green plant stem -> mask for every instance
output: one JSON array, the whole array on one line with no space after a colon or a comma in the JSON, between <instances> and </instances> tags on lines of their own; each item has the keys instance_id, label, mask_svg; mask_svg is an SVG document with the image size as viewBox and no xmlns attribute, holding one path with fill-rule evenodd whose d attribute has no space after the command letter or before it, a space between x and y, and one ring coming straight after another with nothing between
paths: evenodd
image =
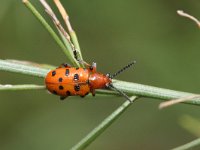
<instances>
[{"instance_id":1,"label":"green plant stem","mask_svg":"<svg viewBox=\"0 0 200 150\"><path fill-rule=\"evenodd\" d=\"M60 14L61 14L66 26L68 29L70 36L72 40L72 42L74 45L75 49L78 53L78 58L79 60L83 60L80 47L77 36L71 25L68 14L60 1L61 0L54 0L54 4L55 3L57 7L60 12ZM81 67L85 67L83 63L80 63Z\"/></svg>"},{"instance_id":2,"label":"green plant stem","mask_svg":"<svg viewBox=\"0 0 200 150\"><path fill-rule=\"evenodd\" d=\"M40 67L37 67L29 65L15 63L4 60L1 60L0 58L0 70L6 70L4 71L14 72L22 74L30 75L44 78L49 71L50 71L49 69L45 69Z\"/></svg>"},{"instance_id":3,"label":"green plant stem","mask_svg":"<svg viewBox=\"0 0 200 150\"><path fill-rule=\"evenodd\" d=\"M165 100L175 99L187 96L189 95L193 95L194 93L183 92L179 91L172 90L156 87L145 85L129 82L122 81L118 80L113 80L113 85L117 88L131 95L136 95L140 97L144 97L160 99ZM30 75L44 78L49 71L49 69L46 69L38 67L27 65L17 64L3 60L0 59L0 70L3 70L11 72L16 72L18 73ZM184 102L185 103L191 104L200 105L200 99L198 98L194 99L193 100Z\"/></svg>"},{"instance_id":4,"label":"green plant stem","mask_svg":"<svg viewBox=\"0 0 200 150\"><path fill-rule=\"evenodd\" d=\"M62 50L68 58L72 64L76 66L77 64L76 60L75 62L72 56L70 55L69 50L68 50L60 39L51 27L45 20L41 15L35 8L28 0L23 0L23 2L27 7L34 15L45 28L50 34L56 42L61 48Z\"/></svg>"},{"instance_id":5,"label":"green plant stem","mask_svg":"<svg viewBox=\"0 0 200 150\"><path fill-rule=\"evenodd\" d=\"M64 44L67 48L68 49L69 49L70 56L71 56L77 67L80 67L80 65L77 61L74 56L73 51L68 40L67 40L61 32L59 32L60 35L62 39Z\"/></svg>"},{"instance_id":6,"label":"green plant stem","mask_svg":"<svg viewBox=\"0 0 200 150\"><path fill-rule=\"evenodd\" d=\"M191 93L178 91L167 89L156 87L145 85L140 84L136 83L126 82L125 81L113 80L114 84L113 84L114 86L119 88L123 91L130 94L134 94L145 97L161 99L166 100L176 99L187 96L192 95L194 95L194 93ZM188 101L184 103L189 103L196 104L200 105L200 98L199 98Z\"/></svg>"},{"instance_id":7,"label":"green plant stem","mask_svg":"<svg viewBox=\"0 0 200 150\"><path fill-rule=\"evenodd\" d=\"M173 150L185 150L193 148L196 146L200 145L200 138L198 138L186 144L180 146L172 149Z\"/></svg>"},{"instance_id":8,"label":"green plant stem","mask_svg":"<svg viewBox=\"0 0 200 150\"><path fill-rule=\"evenodd\" d=\"M12 59L6 59L5 61L14 63L17 64L15 63L20 64L24 65L22 64L33 66L37 66L43 68L50 69L54 69L57 67L52 65L46 64L40 64L33 62L29 61L25 61Z\"/></svg>"},{"instance_id":9,"label":"green plant stem","mask_svg":"<svg viewBox=\"0 0 200 150\"><path fill-rule=\"evenodd\" d=\"M37 85L31 84L17 85L11 85L7 84L5 85L0 85L0 91L4 91L7 90L5 91L11 90L15 90L13 91L20 90L30 90L37 89L35 90L40 89L45 89L45 86L43 85Z\"/></svg>"},{"instance_id":10,"label":"green plant stem","mask_svg":"<svg viewBox=\"0 0 200 150\"><path fill-rule=\"evenodd\" d=\"M127 101L124 102L124 103L111 114L106 118L95 128L87 135L78 143L73 147L72 146L71 150L80 150L84 149L90 144L105 130L121 115L122 115L125 110L132 104L131 102ZM130 99L132 100L132 102L137 98L136 96L132 96Z\"/></svg>"}]
</instances>

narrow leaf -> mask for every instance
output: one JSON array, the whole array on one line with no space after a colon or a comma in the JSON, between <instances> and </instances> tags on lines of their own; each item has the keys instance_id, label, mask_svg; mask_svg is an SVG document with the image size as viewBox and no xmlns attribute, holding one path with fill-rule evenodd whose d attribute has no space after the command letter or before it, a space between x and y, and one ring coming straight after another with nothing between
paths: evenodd
<instances>
[{"instance_id":1,"label":"narrow leaf","mask_svg":"<svg viewBox=\"0 0 200 150\"><path fill-rule=\"evenodd\" d=\"M136 95L140 97L145 97L159 99L165 100L176 99L183 97L189 96L190 95L194 95L194 93L190 93L186 92L178 91L167 89L156 87L140 84L136 83L128 82L117 80L113 80L113 85L117 88L128 94L132 95ZM17 64L3 60L0 59L0 70L19 73L24 74L40 77L44 78L46 75L46 74L51 70L38 67L22 64ZM200 105L200 98L196 98L189 101L183 102L185 103L197 105Z\"/></svg>"},{"instance_id":2,"label":"narrow leaf","mask_svg":"<svg viewBox=\"0 0 200 150\"><path fill-rule=\"evenodd\" d=\"M11 62L3 60L0 59L0 70L4 70L6 71L19 73L24 74L40 77L44 78L49 71L49 69L46 69L39 67L28 65L16 63Z\"/></svg>"},{"instance_id":3,"label":"narrow leaf","mask_svg":"<svg viewBox=\"0 0 200 150\"><path fill-rule=\"evenodd\" d=\"M41 15L35 8L28 0L23 0L23 2L27 7L34 15L40 22L50 34L56 42L60 47L62 50L66 55L72 64L76 65L76 61L75 63L73 57L71 57L71 56L68 49L67 49L63 43L51 27Z\"/></svg>"},{"instance_id":4,"label":"narrow leaf","mask_svg":"<svg viewBox=\"0 0 200 150\"><path fill-rule=\"evenodd\" d=\"M8 84L4 85L0 84L0 91L4 91L15 90L13 91L20 90L33 90L37 89L35 90L40 89L45 89L45 86L41 85L28 84L18 85L14 85Z\"/></svg>"},{"instance_id":5,"label":"narrow leaf","mask_svg":"<svg viewBox=\"0 0 200 150\"><path fill-rule=\"evenodd\" d=\"M180 146L172 149L173 150L185 150L194 148L196 146L200 145L200 138L198 138L186 144Z\"/></svg>"},{"instance_id":6,"label":"narrow leaf","mask_svg":"<svg viewBox=\"0 0 200 150\"><path fill-rule=\"evenodd\" d=\"M106 118L95 128L85 137L77 144L73 147L72 146L71 150L80 150L84 149L89 145L101 134L116 120L119 116L123 114L123 113L132 103L128 101L126 101L110 115ZM132 102L138 97L135 96L133 96L130 98Z\"/></svg>"}]
</instances>

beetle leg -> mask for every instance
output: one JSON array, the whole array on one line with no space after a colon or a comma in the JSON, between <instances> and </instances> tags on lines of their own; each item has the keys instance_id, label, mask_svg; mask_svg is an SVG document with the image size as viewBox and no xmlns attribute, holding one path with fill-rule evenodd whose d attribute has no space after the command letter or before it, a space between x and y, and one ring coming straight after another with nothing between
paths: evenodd
<instances>
[{"instance_id":1,"label":"beetle leg","mask_svg":"<svg viewBox=\"0 0 200 150\"><path fill-rule=\"evenodd\" d=\"M95 96L95 90L93 89L91 89L92 96Z\"/></svg>"},{"instance_id":2,"label":"beetle leg","mask_svg":"<svg viewBox=\"0 0 200 150\"><path fill-rule=\"evenodd\" d=\"M86 96L84 95L80 95L81 98L84 98Z\"/></svg>"},{"instance_id":3,"label":"beetle leg","mask_svg":"<svg viewBox=\"0 0 200 150\"><path fill-rule=\"evenodd\" d=\"M68 97L66 96L60 96L60 100L63 100Z\"/></svg>"}]
</instances>

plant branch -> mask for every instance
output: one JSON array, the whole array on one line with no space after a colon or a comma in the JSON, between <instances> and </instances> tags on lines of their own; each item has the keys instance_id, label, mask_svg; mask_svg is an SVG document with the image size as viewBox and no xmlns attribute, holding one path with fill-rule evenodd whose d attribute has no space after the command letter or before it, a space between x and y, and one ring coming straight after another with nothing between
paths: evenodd
<instances>
[{"instance_id":1,"label":"plant branch","mask_svg":"<svg viewBox=\"0 0 200 150\"><path fill-rule=\"evenodd\" d=\"M193 148L196 146L200 145L200 138L198 138L186 144L180 146L172 149L173 150L185 150Z\"/></svg>"},{"instance_id":2,"label":"plant branch","mask_svg":"<svg viewBox=\"0 0 200 150\"><path fill-rule=\"evenodd\" d=\"M71 25L70 21L69 20L69 16L66 11L61 2L59 1L61 0L54 0L54 4L55 3L57 7L60 12L60 13L62 16L65 23L67 27L69 32L72 39L73 44L74 42L75 50L77 50L79 54L80 60L83 60L81 52L80 47L77 36Z\"/></svg>"},{"instance_id":3,"label":"plant branch","mask_svg":"<svg viewBox=\"0 0 200 150\"><path fill-rule=\"evenodd\" d=\"M195 22L200 29L200 21L196 18L193 16L189 14L184 12L185 11L179 10L177 10L178 15L183 16L181 17L185 17Z\"/></svg>"},{"instance_id":4,"label":"plant branch","mask_svg":"<svg viewBox=\"0 0 200 150\"><path fill-rule=\"evenodd\" d=\"M123 114L123 113L132 103L134 101L135 101L137 97L135 96L130 97L131 100L132 102L128 102L130 101L126 101L118 108L111 114L106 118L95 128L87 135L78 143L73 147L72 146L71 150L80 150L84 149L90 144L100 135L116 120L119 116Z\"/></svg>"},{"instance_id":5,"label":"plant branch","mask_svg":"<svg viewBox=\"0 0 200 150\"><path fill-rule=\"evenodd\" d=\"M5 91L12 90L16 90L14 91L19 90L30 90L37 89L35 90L40 89L45 89L45 86L43 85L38 85L30 84L16 85L12 85L8 84L4 85L0 84L0 91L4 91L7 90Z\"/></svg>"},{"instance_id":6,"label":"plant branch","mask_svg":"<svg viewBox=\"0 0 200 150\"><path fill-rule=\"evenodd\" d=\"M117 88L123 91L128 94L132 95L136 95L141 97L145 97L159 99L166 100L177 99L183 97L189 96L190 95L194 95L194 93L191 93L178 91L167 89L156 87L145 85L140 84L136 83L128 82L117 80L113 80L113 85ZM51 69L46 69L41 67L37 67L23 64L18 64L0 59L0 70L19 73L24 74L40 77L44 78L46 75L50 70ZM195 98L197 99L192 99L194 100L183 102L186 103L200 105L200 98Z\"/></svg>"},{"instance_id":7,"label":"plant branch","mask_svg":"<svg viewBox=\"0 0 200 150\"><path fill-rule=\"evenodd\" d=\"M183 97L182 97L178 99L174 99L164 102L160 103L159 105L159 109L163 109L164 108L169 107L176 104L185 102L186 101L190 101L196 98L200 98L200 95L191 95Z\"/></svg>"},{"instance_id":8,"label":"plant branch","mask_svg":"<svg viewBox=\"0 0 200 150\"><path fill-rule=\"evenodd\" d=\"M44 78L46 75L50 70L51 69L45 69L41 67L32 66L30 65L22 64L11 62L5 60L1 60L0 58L0 70L6 70L4 71L14 72L18 73L23 74L34 76L40 77Z\"/></svg>"},{"instance_id":9,"label":"plant branch","mask_svg":"<svg viewBox=\"0 0 200 150\"><path fill-rule=\"evenodd\" d=\"M71 42L69 34L67 33L63 27L60 22L57 18L55 14L49 5L45 0L40 0L41 3L45 9L46 13L50 16L52 20L60 35L68 51L67 50L68 56L69 57L71 57L72 58L74 63L72 64L76 64L74 65L79 66L79 64L74 57L73 51L75 50L73 43Z\"/></svg>"},{"instance_id":10,"label":"plant branch","mask_svg":"<svg viewBox=\"0 0 200 150\"><path fill-rule=\"evenodd\" d=\"M53 38L60 47L65 54L68 58L72 64L77 65L77 64L76 60L75 62L72 56L70 55L69 50L68 50L60 39L51 27L45 20L41 15L31 3L27 0L23 0L23 2L27 7L34 15L45 28Z\"/></svg>"},{"instance_id":11,"label":"plant branch","mask_svg":"<svg viewBox=\"0 0 200 150\"><path fill-rule=\"evenodd\" d=\"M119 89L127 93L132 94L139 96L151 98L161 99L166 100L177 99L183 97L189 96L190 95L194 95L194 93L190 93L186 92L178 91L167 89L156 87L146 85L135 83L128 82L116 80L113 80L113 85ZM200 105L200 98L195 98L197 99L192 99L194 100L184 102L184 103L188 103L193 104Z\"/></svg>"}]
</instances>

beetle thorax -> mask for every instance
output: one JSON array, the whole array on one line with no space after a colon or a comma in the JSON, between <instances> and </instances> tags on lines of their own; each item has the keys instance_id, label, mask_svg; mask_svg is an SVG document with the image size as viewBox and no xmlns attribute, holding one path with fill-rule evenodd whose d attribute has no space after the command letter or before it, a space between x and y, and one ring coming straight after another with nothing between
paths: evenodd
<instances>
[{"instance_id":1,"label":"beetle thorax","mask_svg":"<svg viewBox=\"0 0 200 150\"><path fill-rule=\"evenodd\" d=\"M89 77L89 83L91 87L91 88L95 89L99 89L107 87L105 86L109 84L112 82L110 78L107 76L103 74L99 73L95 72L97 73L92 73Z\"/></svg>"}]
</instances>

